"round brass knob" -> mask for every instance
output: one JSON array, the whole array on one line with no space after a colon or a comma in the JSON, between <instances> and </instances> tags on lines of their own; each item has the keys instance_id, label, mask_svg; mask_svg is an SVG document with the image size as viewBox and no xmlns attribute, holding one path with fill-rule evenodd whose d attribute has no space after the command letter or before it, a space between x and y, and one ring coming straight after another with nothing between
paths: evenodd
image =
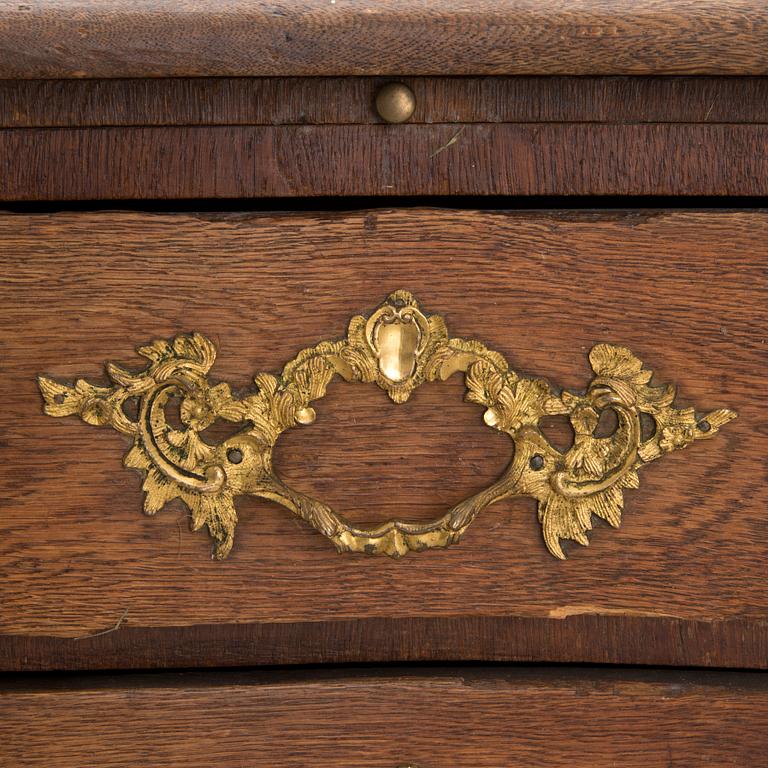
<instances>
[{"instance_id":1,"label":"round brass knob","mask_svg":"<svg viewBox=\"0 0 768 768\"><path fill-rule=\"evenodd\" d=\"M380 117L386 122L395 124L407 121L413 114L416 105L414 92L403 83L389 83L381 88L376 97L376 109Z\"/></svg>"}]
</instances>

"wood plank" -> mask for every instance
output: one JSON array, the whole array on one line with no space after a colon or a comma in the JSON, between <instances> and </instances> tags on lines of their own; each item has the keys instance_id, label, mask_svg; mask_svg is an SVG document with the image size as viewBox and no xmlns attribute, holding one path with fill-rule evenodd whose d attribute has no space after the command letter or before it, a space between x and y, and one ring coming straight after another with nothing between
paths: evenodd
<instances>
[{"instance_id":1,"label":"wood plank","mask_svg":"<svg viewBox=\"0 0 768 768\"><path fill-rule=\"evenodd\" d=\"M570 670L439 669L428 673L406 670L387 672L304 673L304 679L282 673L195 674L83 679L20 683L0 690L0 758L5 766L158 766L267 766L335 768L394 768L399 765L454 768L497 768L501 765L589 766L593 768L693 768L701 765L756 766L762 764L768 744L768 677L753 673L701 673Z\"/></svg>"},{"instance_id":2,"label":"wood plank","mask_svg":"<svg viewBox=\"0 0 768 768\"><path fill-rule=\"evenodd\" d=\"M341 75L411 74L416 75L567 74L768 74L768 10L760 0L581 0L478 0L470 5L462 0L404 4L398 0L343 2L240 0L160 0L138 3L127 0L81 0L74 9L69 0L46 0L32 4L6 0L0 2L0 78L50 78Z\"/></svg>"},{"instance_id":3,"label":"wood plank","mask_svg":"<svg viewBox=\"0 0 768 768\"><path fill-rule=\"evenodd\" d=\"M233 126L141 127L79 129L10 129L0 131L0 198L6 201L423 195L768 195L768 125L734 125L642 124L620 125L506 123L462 125Z\"/></svg>"},{"instance_id":4,"label":"wood plank","mask_svg":"<svg viewBox=\"0 0 768 768\"><path fill-rule=\"evenodd\" d=\"M768 598L763 577L767 552L765 461L768 447L761 398L767 371L768 215L764 212L607 212L515 213L412 209L329 214L189 214L99 213L19 214L0 217L2 260L0 474L0 667L7 669L315 662L396 659L504 659L765 667L768 663ZM640 491L630 491L622 529L596 528L590 548L572 547L567 562L555 561L545 550L532 502L523 499L497 504L479 517L460 545L401 560L337 555L328 541L271 504L240 498L236 547L227 562L210 562L208 538L188 532L183 508L143 517L139 477L120 466L126 442L112 431L43 416L36 375L98 378L105 359L132 365L135 345L193 328L212 337L220 349L214 375L244 388L256 371L277 371L303 346L342 334L351 315L377 306L391 289L412 290L427 310L444 313L451 333L480 339L505 354L513 366L567 388L582 389L588 379L587 350L600 340L630 346L663 380L679 384L679 401L701 408L732 407L740 414L717 438L644 468ZM337 505L354 520L432 516L500 472L510 449L504 438L484 427L477 408L462 402L458 381L421 388L407 405L395 406L377 388L336 385L318 407L318 423L282 438L274 461L286 480Z\"/></svg>"},{"instance_id":5,"label":"wood plank","mask_svg":"<svg viewBox=\"0 0 768 768\"><path fill-rule=\"evenodd\" d=\"M85 80L0 80L0 127L83 127L88 126L377 124L382 122L373 108L377 90L392 78L197 78ZM768 123L768 77L548 77L434 78L400 77L414 91L417 106L409 123L601 122Z\"/></svg>"}]
</instances>

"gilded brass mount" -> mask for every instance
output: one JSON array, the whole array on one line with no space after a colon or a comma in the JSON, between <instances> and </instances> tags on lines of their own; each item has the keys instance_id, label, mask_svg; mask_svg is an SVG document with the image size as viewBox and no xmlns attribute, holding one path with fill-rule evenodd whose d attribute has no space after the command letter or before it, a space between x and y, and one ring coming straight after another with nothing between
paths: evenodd
<instances>
[{"instance_id":1,"label":"gilded brass mount","mask_svg":"<svg viewBox=\"0 0 768 768\"><path fill-rule=\"evenodd\" d=\"M353 316L345 339L320 343L299 353L278 377L262 372L255 377L257 392L237 398L226 383L212 385L207 377L216 357L213 343L200 334L180 335L169 341L159 340L137 350L150 364L137 374L107 363L112 387L98 387L80 379L72 387L42 376L38 380L50 416L78 415L89 424L108 425L134 439L123 463L144 473L144 512L153 515L173 498L181 498L191 510L193 530L206 526L214 540L214 558L225 558L231 550L237 518L233 499L246 493L278 502L333 541L338 550L397 556L457 542L478 513L494 502L520 494L536 498L546 546L557 558L564 558L560 541L568 538L586 546L593 515L618 528L623 510L623 489L638 487L638 469L664 454L712 437L737 414L727 409L714 410L697 419L693 409L674 409L675 387L650 385L652 374L627 348L598 343L588 355L594 376L584 395L555 391L545 380L522 377L510 369L504 357L477 341L449 337L443 317L423 314L411 293L397 290L370 317ZM349 382L377 383L395 403L404 403L422 382L444 380L458 371L465 375L468 401L484 406L484 423L511 436L515 454L499 480L427 524L395 520L370 529L357 528L322 502L287 487L272 468L272 449L283 431L315 421L313 402L321 398L335 375ZM541 417L566 413L576 434L573 446L563 453L551 445L538 427ZM200 434L218 418L243 425L241 431L217 445L208 444ZM603 409L614 410L619 425L611 437L597 437L594 432ZM171 427L165 415L170 397L179 395L182 429ZM655 421L654 434L643 439L641 413ZM133 397L140 402L136 419L129 418L123 406Z\"/></svg>"}]
</instances>

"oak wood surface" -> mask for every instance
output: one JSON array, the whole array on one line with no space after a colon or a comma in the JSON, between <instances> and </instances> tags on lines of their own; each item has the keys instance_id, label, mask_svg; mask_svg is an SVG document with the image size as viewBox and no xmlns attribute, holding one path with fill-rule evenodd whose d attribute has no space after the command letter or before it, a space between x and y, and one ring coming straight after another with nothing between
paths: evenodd
<instances>
[{"instance_id":1,"label":"oak wood surface","mask_svg":"<svg viewBox=\"0 0 768 768\"><path fill-rule=\"evenodd\" d=\"M423 125L327 125L127 127L0 130L0 199L9 201L419 195L720 195L758 196L768 194L768 124L722 124L454 123Z\"/></svg>"},{"instance_id":2,"label":"oak wood surface","mask_svg":"<svg viewBox=\"0 0 768 768\"><path fill-rule=\"evenodd\" d=\"M408 764L429 768L496 768L515 765L579 768L697 768L702 765L762 766L768 744L768 677L754 673L669 673L591 670L481 669L330 673L308 672L299 677L282 673L197 674L26 681L0 689L0 761L7 766L164 766L280 766L286 768L391 768Z\"/></svg>"},{"instance_id":3,"label":"oak wood surface","mask_svg":"<svg viewBox=\"0 0 768 768\"><path fill-rule=\"evenodd\" d=\"M82 0L74 5L68 0L48 0L32 3L4 0L0 4L0 78L348 75L410 74L414 75L521 74L768 74L768 10L760 0L487 0L444 0L440 2L384 0L353 2L317 0Z\"/></svg>"},{"instance_id":4,"label":"oak wood surface","mask_svg":"<svg viewBox=\"0 0 768 768\"><path fill-rule=\"evenodd\" d=\"M413 209L327 214L196 214L92 213L20 214L0 216L2 302L0 306L0 467L0 668L11 669L442 659L522 659L760 667L768 666L765 379L767 371L768 217L764 212L476 212ZM245 497L237 502L240 518L234 551L226 562L211 562L206 535L189 533L183 508L169 509L152 518L141 515L140 478L120 465L127 442L113 431L44 416L35 376L100 378L104 360L140 364L132 350L148 340L194 329L210 336L220 349L213 376L245 388L256 371L277 371L305 345L342 335L352 314L373 309L393 289L412 290L427 310L444 314L451 334L479 339L506 355L515 369L548 378L557 386L581 390L588 380L587 350L600 340L629 346L656 372L657 380L679 384L678 401L705 410L726 405L740 413L716 438L643 468L640 490L629 492L621 530L596 527L590 548L572 547L566 562L555 561L544 549L532 502L520 498L484 511L457 547L408 556L402 561L337 554L328 541L273 505ZM510 455L507 439L483 426L479 409L462 402L460 381L422 387L406 405L395 406L376 387L333 385L312 428L281 437L275 464L287 481L328 501L355 520L431 517L490 480Z\"/></svg>"},{"instance_id":5,"label":"oak wood surface","mask_svg":"<svg viewBox=\"0 0 768 768\"><path fill-rule=\"evenodd\" d=\"M0 80L0 127L91 127L143 125L246 125L367 124L382 123L373 105L379 89L394 78L374 77L312 78L190 78L73 80ZM408 124L433 123L572 122L617 123L635 122L710 123L768 123L768 77L399 77L395 80L407 84L415 94L416 108Z\"/></svg>"}]
</instances>

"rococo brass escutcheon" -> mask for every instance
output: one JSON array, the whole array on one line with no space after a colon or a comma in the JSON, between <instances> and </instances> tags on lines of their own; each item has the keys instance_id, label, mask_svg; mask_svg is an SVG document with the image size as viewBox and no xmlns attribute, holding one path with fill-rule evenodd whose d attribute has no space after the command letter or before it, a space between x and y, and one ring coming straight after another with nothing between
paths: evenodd
<instances>
[{"instance_id":1,"label":"rococo brass escutcheon","mask_svg":"<svg viewBox=\"0 0 768 768\"><path fill-rule=\"evenodd\" d=\"M443 317L423 314L412 294L401 290L393 294L368 317L353 316L345 340L325 341L299 352L278 377L263 372L255 376L256 392L237 398L226 383L213 385L207 377L217 354L211 341L197 333L154 342L137 350L150 364L137 374L107 363L111 387L98 387L80 379L70 386L39 376L46 414L59 417L77 414L89 424L110 426L134 439L123 463L144 473L144 513L154 514L173 498L181 498L191 510L193 530L206 525L214 541L214 558L225 558L232 547L236 521L235 496L250 494L278 502L333 541L338 550L400 556L410 551L446 546L459 540L476 515L491 503L520 494L536 498L546 546L557 558L564 558L560 541L568 538L586 546L593 514L617 528L621 519L624 489L638 487L638 469L666 453L712 437L737 414L725 408L697 417L693 409L674 409L675 388L650 385L652 374L627 348L598 343L588 355L594 376L585 393L556 392L545 380L522 377L509 368L506 358L477 341L449 337ZM312 403L322 397L335 374L350 382L374 382L399 404L425 381L444 380L458 371L464 373L468 400L484 407L485 424L508 434L514 442L514 456L499 480L427 524L395 520L371 529L357 528L323 503L286 486L272 468L272 450L284 430L313 423L316 415ZM544 415L567 414L575 432L575 443L564 453L552 446L537 425ZM243 424L241 431L217 445L208 444L200 434L217 419ZM602 410L613 409L619 425L609 438L594 435ZM180 397L180 429L166 419L166 405L173 396ZM642 413L655 421L653 435L643 438ZM129 418L124 407L131 397L138 401L137 416Z\"/></svg>"}]
</instances>

